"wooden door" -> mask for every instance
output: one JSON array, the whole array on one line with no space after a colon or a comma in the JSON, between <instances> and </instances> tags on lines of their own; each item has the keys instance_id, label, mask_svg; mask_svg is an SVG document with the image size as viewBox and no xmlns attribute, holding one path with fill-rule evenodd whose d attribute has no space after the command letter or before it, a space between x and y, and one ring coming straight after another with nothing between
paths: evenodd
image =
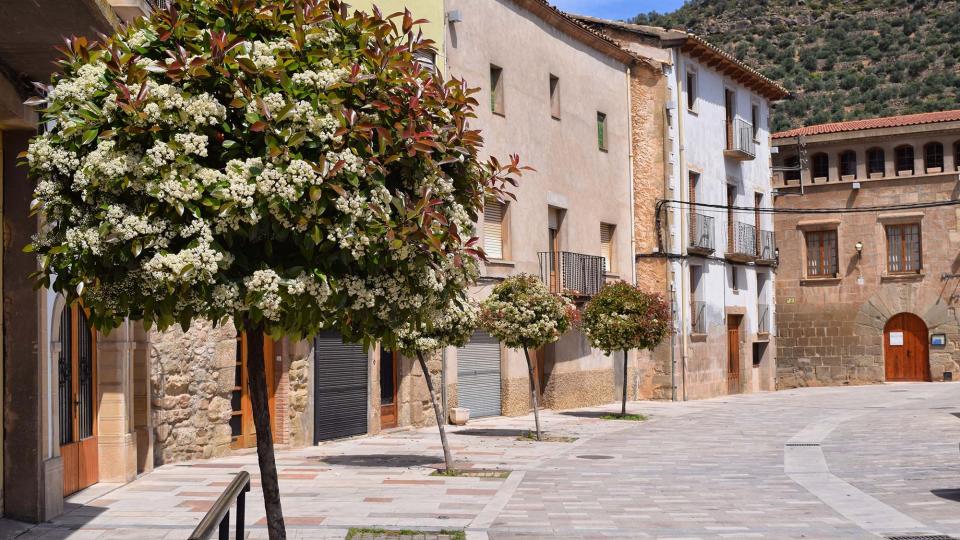
<instances>
[{"instance_id":1,"label":"wooden door","mask_svg":"<svg viewBox=\"0 0 960 540\"><path fill-rule=\"evenodd\" d=\"M230 448L247 448L256 446L256 431L253 417L252 404L249 393L249 383L247 365L248 357L247 340L245 335L241 332L237 336L235 371L235 385L233 389L231 401L233 410L230 425L233 439ZM277 438L277 431L275 410L274 351L274 345L272 340L265 336L264 341L264 351L265 373L267 381L268 399L272 433L275 441Z\"/></svg>"},{"instance_id":2,"label":"wooden door","mask_svg":"<svg viewBox=\"0 0 960 540\"><path fill-rule=\"evenodd\" d=\"M98 482L99 474L97 435L98 402L96 378L96 350L95 333L89 324L86 313L82 307L77 304L64 308L60 323L60 333L61 347L58 360L58 395L60 438L60 449L64 467L63 482L63 494L69 495Z\"/></svg>"},{"instance_id":3,"label":"wooden door","mask_svg":"<svg viewBox=\"0 0 960 540\"><path fill-rule=\"evenodd\" d=\"M743 317L740 315L728 315L728 365L727 372L728 394L735 394L741 392L740 369L740 325Z\"/></svg>"},{"instance_id":4,"label":"wooden door","mask_svg":"<svg viewBox=\"0 0 960 540\"><path fill-rule=\"evenodd\" d=\"M548 234L550 266L550 290L553 292L561 292L560 279L561 266L560 262L559 237L559 229L552 227L548 229Z\"/></svg>"},{"instance_id":5,"label":"wooden door","mask_svg":"<svg viewBox=\"0 0 960 540\"><path fill-rule=\"evenodd\" d=\"M928 332L927 326L921 318L911 313L901 313L893 317L887 322L884 332L884 352L886 381L931 381L929 365Z\"/></svg>"},{"instance_id":6,"label":"wooden door","mask_svg":"<svg viewBox=\"0 0 960 540\"><path fill-rule=\"evenodd\" d=\"M725 90L725 113L726 135L726 149L734 149L734 127L735 105L735 93L730 90Z\"/></svg>"},{"instance_id":7,"label":"wooden door","mask_svg":"<svg viewBox=\"0 0 960 540\"><path fill-rule=\"evenodd\" d=\"M381 392L380 419L381 429L388 429L397 427L398 423L398 414L397 410L398 396L398 356L392 351L381 349L380 356L380 388Z\"/></svg>"}]
</instances>

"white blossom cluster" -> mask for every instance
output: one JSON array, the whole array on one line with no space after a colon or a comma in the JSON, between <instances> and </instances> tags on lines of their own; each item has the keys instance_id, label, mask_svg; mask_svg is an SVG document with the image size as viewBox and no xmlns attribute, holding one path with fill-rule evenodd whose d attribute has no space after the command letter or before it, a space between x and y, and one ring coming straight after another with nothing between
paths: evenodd
<instances>
[{"instance_id":1,"label":"white blossom cluster","mask_svg":"<svg viewBox=\"0 0 960 540\"><path fill-rule=\"evenodd\" d=\"M331 229L327 239L337 243L342 248L349 251L354 258L358 259L364 256L368 247L377 240L364 233L370 226L389 218L389 212L392 195L383 185L374 188L369 195L359 192L347 193L339 197L335 202L335 206L346 219ZM376 211L372 205L377 205L380 211Z\"/></svg>"},{"instance_id":2,"label":"white blossom cluster","mask_svg":"<svg viewBox=\"0 0 960 540\"><path fill-rule=\"evenodd\" d=\"M28 163L31 169L46 172L55 172L69 176L80 164L80 160L75 153L60 146L53 145L50 134L44 134L33 139L28 148L27 155Z\"/></svg>"},{"instance_id":3,"label":"white blossom cluster","mask_svg":"<svg viewBox=\"0 0 960 540\"><path fill-rule=\"evenodd\" d=\"M350 72L346 68L338 67L334 67L333 63L329 59L325 59L318 69L305 70L301 72L294 74L291 78L294 84L311 87L316 89L323 90L347 78Z\"/></svg>"},{"instance_id":4,"label":"white blossom cluster","mask_svg":"<svg viewBox=\"0 0 960 540\"><path fill-rule=\"evenodd\" d=\"M256 271L244 280L244 285L251 303L259 309L268 320L279 321L285 309L294 308L306 298L313 307L322 306L329 296L330 290L326 283L320 281L313 276L302 272L294 278L285 279L272 269L265 269ZM229 294L228 290L223 293Z\"/></svg>"},{"instance_id":5,"label":"white blossom cluster","mask_svg":"<svg viewBox=\"0 0 960 540\"><path fill-rule=\"evenodd\" d=\"M289 41L284 39L269 41L270 42L257 41L246 42L244 45L247 57L249 57L258 70L267 70L276 67L277 63L277 56L278 52L292 49L293 47Z\"/></svg>"},{"instance_id":6,"label":"white blossom cluster","mask_svg":"<svg viewBox=\"0 0 960 540\"><path fill-rule=\"evenodd\" d=\"M438 350L447 346L464 346L479 324L480 318L480 308L475 302L465 299L458 298L449 302L445 309L433 312L423 321L418 324L408 322L395 330L397 341L397 349L405 353L428 352Z\"/></svg>"},{"instance_id":7,"label":"white blossom cluster","mask_svg":"<svg viewBox=\"0 0 960 540\"><path fill-rule=\"evenodd\" d=\"M214 284L221 264L225 259L223 254L212 247L213 235L208 225L200 220L196 220L182 229L179 234L186 237L197 236L188 246L176 252L160 251L143 264L143 270L149 283L166 286L172 285L176 286L183 285Z\"/></svg>"},{"instance_id":8,"label":"white blossom cluster","mask_svg":"<svg viewBox=\"0 0 960 540\"><path fill-rule=\"evenodd\" d=\"M159 235L163 235L166 231L166 224L157 220L152 220L132 212L123 205L112 205L107 208L105 219L110 227L110 235L107 240L114 242L119 241L126 242L138 237ZM166 237L161 237L154 241L158 245L164 247L168 244Z\"/></svg>"},{"instance_id":9,"label":"white blossom cluster","mask_svg":"<svg viewBox=\"0 0 960 540\"><path fill-rule=\"evenodd\" d=\"M109 83L105 77L106 71L106 65L101 62L83 64L77 71L76 76L62 79L55 85L48 95L48 100L76 105L80 105L86 102L96 93L108 87Z\"/></svg>"},{"instance_id":10,"label":"white blossom cluster","mask_svg":"<svg viewBox=\"0 0 960 540\"><path fill-rule=\"evenodd\" d=\"M564 297L551 293L535 276L519 275L508 278L496 286L491 295L483 302L484 324L489 333L510 348L536 348L557 341L570 326L569 311L572 307L572 303Z\"/></svg>"}]
</instances>

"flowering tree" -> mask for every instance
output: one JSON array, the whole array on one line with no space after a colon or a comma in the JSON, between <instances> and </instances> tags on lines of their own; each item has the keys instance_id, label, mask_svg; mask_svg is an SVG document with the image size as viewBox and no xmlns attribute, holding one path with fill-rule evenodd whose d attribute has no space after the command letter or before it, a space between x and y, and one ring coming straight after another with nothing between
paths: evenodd
<instances>
[{"instance_id":1,"label":"flowering tree","mask_svg":"<svg viewBox=\"0 0 960 540\"><path fill-rule=\"evenodd\" d=\"M452 300L444 308L433 310L420 320L403 325L397 332L398 339L397 348L402 354L416 356L424 376L438 425L444 456L446 471L453 471L453 459L447 440L445 427L446 421L436 395L424 355L437 351L449 346L461 347L466 345L479 322L480 311L478 306L464 294Z\"/></svg>"},{"instance_id":2,"label":"flowering tree","mask_svg":"<svg viewBox=\"0 0 960 540\"><path fill-rule=\"evenodd\" d=\"M52 129L34 140L25 155L36 184L34 208L46 223L30 247L39 257L38 284L83 301L94 325L106 332L128 317L162 329L178 323L186 329L197 317L219 323L231 318L246 332L250 343L249 378L270 539L285 537L269 419L262 342L265 334L301 339L323 328L339 329L347 341L380 342L395 349L406 328L429 328L433 313L462 297L482 254L469 234L487 196L498 196L520 171L515 155L508 163L479 161L480 133L465 126L477 103L462 81L444 81L415 60L419 54L432 52L432 44L412 33L416 23L408 12L385 18L378 12L349 14L339 0L191 0L137 21L99 44L70 38L42 115Z\"/></svg>"},{"instance_id":3,"label":"flowering tree","mask_svg":"<svg viewBox=\"0 0 960 540\"><path fill-rule=\"evenodd\" d=\"M653 349L670 333L670 316L669 307L661 296L644 291L623 281L607 285L587 303L582 316L581 327L592 346L601 350L608 354L622 350L624 354L622 405L621 416L626 416L627 386L627 352L631 349Z\"/></svg>"},{"instance_id":4,"label":"flowering tree","mask_svg":"<svg viewBox=\"0 0 960 540\"><path fill-rule=\"evenodd\" d=\"M530 382L530 390L535 419L536 434L538 441L542 438L539 419L537 383L528 349L536 349L558 340L570 327L576 311L575 307L567 298L550 292L538 278L525 273L507 278L496 286L482 305L482 322L488 332L509 348L522 349L527 363Z\"/></svg>"}]
</instances>

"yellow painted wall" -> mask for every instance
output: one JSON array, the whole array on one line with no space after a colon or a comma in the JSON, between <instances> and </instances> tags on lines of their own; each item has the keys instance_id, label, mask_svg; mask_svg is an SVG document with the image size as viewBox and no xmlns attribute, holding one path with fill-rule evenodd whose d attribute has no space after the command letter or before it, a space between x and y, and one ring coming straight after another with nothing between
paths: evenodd
<instances>
[{"instance_id":1,"label":"yellow painted wall","mask_svg":"<svg viewBox=\"0 0 960 540\"><path fill-rule=\"evenodd\" d=\"M369 11L373 5L377 6L385 16L408 9L416 19L425 19L429 21L421 26L424 37L432 40L436 43L437 51L437 67L441 73L445 73L444 37L445 33L444 23L445 19L444 0L347 0L352 9Z\"/></svg>"}]
</instances>

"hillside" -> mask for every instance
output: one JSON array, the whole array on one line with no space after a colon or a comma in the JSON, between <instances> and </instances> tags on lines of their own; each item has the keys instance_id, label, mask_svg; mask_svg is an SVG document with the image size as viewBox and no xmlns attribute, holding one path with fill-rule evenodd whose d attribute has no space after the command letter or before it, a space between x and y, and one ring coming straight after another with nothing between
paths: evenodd
<instances>
[{"instance_id":1,"label":"hillside","mask_svg":"<svg viewBox=\"0 0 960 540\"><path fill-rule=\"evenodd\" d=\"M796 97L779 105L773 117L773 130L826 122L937 110L960 108L960 0L693 0L675 12L667 14L640 14L633 22L689 30L732 52L793 92Z\"/></svg>"}]
</instances>

